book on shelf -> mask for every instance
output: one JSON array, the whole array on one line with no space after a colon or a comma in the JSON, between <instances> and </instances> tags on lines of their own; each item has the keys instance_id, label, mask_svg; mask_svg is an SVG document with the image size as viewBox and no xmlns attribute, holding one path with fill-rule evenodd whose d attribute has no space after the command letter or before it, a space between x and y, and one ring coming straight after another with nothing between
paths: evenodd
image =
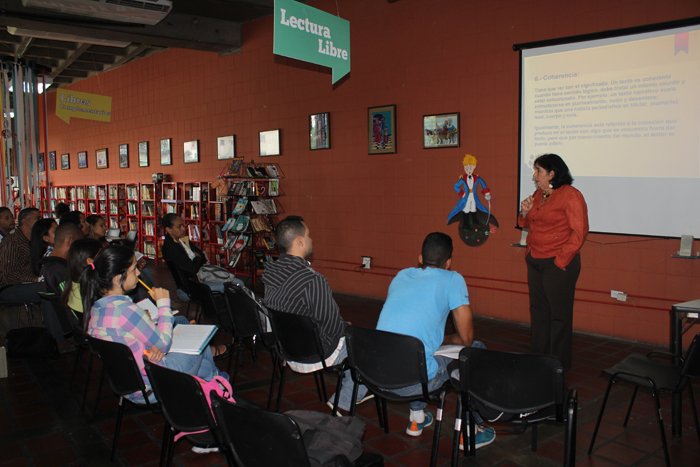
<instances>
[{"instance_id":1,"label":"book on shelf","mask_svg":"<svg viewBox=\"0 0 700 467\"><path fill-rule=\"evenodd\" d=\"M79 201L78 204L78 209L79 211L84 213L86 210L86 206L84 201Z\"/></svg>"},{"instance_id":2,"label":"book on shelf","mask_svg":"<svg viewBox=\"0 0 700 467\"><path fill-rule=\"evenodd\" d=\"M231 235L230 235L227 240L225 244L224 249L229 250L233 249L233 246L238 237Z\"/></svg>"},{"instance_id":3,"label":"book on shelf","mask_svg":"<svg viewBox=\"0 0 700 467\"><path fill-rule=\"evenodd\" d=\"M193 219L198 219L199 217L199 206L195 204L191 204L193 205L190 205L190 218Z\"/></svg>"},{"instance_id":4,"label":"book on shelf","mask_svg":"<svg viewBox=\"0 0 700 467\"><path fill-rule=\"evenodd\" d=\"M152 220L147 220L143 222L144 233L145 235L154 236L155 234L155 228L154 221Z\"/></svg>"},{"instance_id":5,"label":"book on shelf","mask_svg":"<svg viewBox=\"0 0 700 467\"><path fill-rule=\"evenodd\" d=\"M200 355L217 330L217 325L212 325L182 324L177 326L173 330L172 342L169 353L181 353L191 355Z\"/></svg>"},{"instance_id":6,"label":"book on shelf","mask_svg":"<svg viewBox=\"0 0 700 467\"><path fill-rule=\"evenodd\" d=\"M239 199L232 213L233 214L235 215L242 214L247 206L248 201L249 200L245 197Z\"/></svg>"},{"instance_id":7,"label":"book on shelf","mask_svg":"<svg viewBox=\"0 0 700 467\"><path fill-rule=\"evenodd\" d=\"M255 167L255 171L256 171L259 177L265 178L269 178L270 176L265 167L263 166L259 166Z\"/></svg>"},{"instance_id":8,"label":"book on shelf","mask_svg":"<svg viewBox=\"0 0 700 467\"><path fill-rule=\"evenodd\" d=\"M150 200L154 199L153 192L153 188L152 186L142 185L141 188L141 194L142 200Z\"/></svg>"},{"instance_id":9,"label":"book on shelf","mask_svg":"<svg viewBox=\"0 0 700 467\"><path fill-rule=\"evenodd\" d=\"M279 194L279 180L277 179L270 179L269 184L268 195L271 196L278 196Z\"/></svg>"},{"instance_id":10,"label":"book on shelf","mask_svg":"<svg viewBox=\"0 0 700 467\"><path fill-rule=\"evenodd\" d=\"M248 216L243 215L239 215L232 229L231 230L235 232L239 232L240 233L245 231L248 227L248 226L250 219Z\"/></svg>"},{"instance_id":11,"label":"book on shelf","mask_svg":"<svg viewBox=\"0 0 700 467\"><path fill-rule=\"evenodd\" d=\"M263 242L268 250L274 250L276 249L276 245L272 237L265 236L267 237L263 237Z\"/></svg>"},{"instance_id":12,"label":"book on shelf","mask_svg":"<svg viewBox=\"0 0 700 467\"><path fill-rule=\"evenodd\" d=\"M150 257L152 258L156 256L156 249L155 244L151 243L144 243L144 250L143 252L144 256Z\"/></svg>"},{"instance_id":13,"label":"book on shelf","mask_svg":"<svg viewBox=\"0 0 700 467\"><path fill-rule=\"evenodd\" d=\"M259 176L258 172L255 169L255 167L249 167L246 167L246 172L247 170L248 177L254 178L258 178Z\"/></svg>"},{"instance_id":14,"label":"book on shelf","mask_svg":"<svg viewBox=\"0 0 700 467\"><path fill-rule=\"evenodd\" d=\"M197 242L199 242L201 238L200 233L199 226L198 226L194 224L191 224L187 226L190 241Z\"/></svg>"},{"instance_id":15,"label":"book on shelf","mask_svg":"<svg viewBox=\"0 0 700 467\"><path fill-rule=\"evenodd\" d=\"M222 229L222 226L218 225L215 226L216 238L216 243L220 245L224 245L225 233Z\"/></svg>"},{"instance_id":16,"label":"book on shelf","mask_svg":"<svg viewBox=\"0 0 700 467\"><path fill-rule=\"evenodd\" d=\"M130 218L128 221L128 229L131 230L138 230L138 220L133 218Z\"/></svg>"},{"instance_id":17,"label":"book on shelf","mask_svg":"<svg viewBox=\"0 0 700 467\"><path fill-rule=\"evenodd\" d=\"M233 224L235 223L235 219L233 218L229 218L226 222L222 228L222 231L226 231L230 230Z\"/></svg>"},{"instance_id":18,"label":"book on shelf","mask_svg":"<svg viewBox=\"0 0 700 467\"><path fill-rule=\"evenodd\" d=\"M260 196L267 196L267 192L268 184L266 181L255 181L255 195Z\"/></svg>"},{"instance_id":19,"label":"book on shelf","mask_svg":"<svg viewBox=\"0 0 700 467\"><path fill-rule=\"evenodd\" d=\"M243 168L244 158L234 158L231 162L230 170L228 175L231 176L241 176L242 170Z\"/></svg>"},{"instance_id":20,"label":"book on shelf","mask_svg":"<svg viewBox=\"0 0 700 467\"><path fill-rule=\"evenodd\" d=\"M267 170L271 177L279 178L279 173L276 166L272 165L267 165Z\"/></svg>"},{"instance_id":21,"label":"book on shelf","mask_svg":"<svg viewBox=\"0 0 700 467\"><path fill-rule=\"evenodd\" d=\"M268 225L265 221L263 216L260 217L252 218L250 222L253 228L254 232L265 232L269 231Z\"/></svg>"},{"instance_id":22,"label":"book on shelf","mask_svg":"<svg viewBox=\"0 0 700 467\"><path fill-rule=\"evenodd\" d=\"M266 260L264 252L260 250L255 250L253 253L256 264L258 269L264 269Z\"/></svg>"},{"instance_id":23,"label":"book on shelf","mask_svg":"<svg viewBox=\"0 0 700 467\"><path fill-rule=\"evenodd\" d=\"M201 195L201 187L196 186L192 186L190 189L190 197L191 201L200 201Z\"/></svg>"},{"instance_id":24,"label":"book on shelf","mask_svg":"<svg viewBox=\"0 0 700 467\"><path fill-rule=\"evenodd\" d=\"M223 204L218 202L214 204L214 221L221 222L223 221Z\"/></svg>"},{"instance_id":25,"label":"book on shelf","mask_svg":"<svg viewBox=\"0 0 700 467\"><path fill-rule=\"evenodd\" d=\"M109 220L109 228L112 229L120 229L118 219L115 217L110 217Z\"/></svg>"},{"instance_id":26,"label":"book on shelf","mask_svg":"<svg viewBox=\"0 0 700 467\"><path fill-rule=\"evenodd\" d=\"M235 253L231 253L230 262L229 260L228 267L231 268L235 268L239 261L241 256L241 252L233 252Z\"/></svg>"},{"instance_id":27,"label":"book on shelf","mask_svg":"<svg viewBox=\"0 0 700 467\"><path fill-rule=\"evenodd\" d=\"M250 237L246 235L240 235L235 241L233 245L232 249L236 251L242 251L247 245Z\"/></svg>"},{"instance_id":28,"label":"book on shelf","mask_svg":"<svg viewBox=\"0 0 700 467\"><path fill-rule=\"evenodd\" d=\"M137 200L138 198L138 187L134 186L127 186L126 189L127 197L128 199Z\"/></svg>"},{"instance_id":29,"label":"book on shelf","mask_svg":"<svg viewBox=\"0 0 700 467\"><path fill-rule=\"evenodd\" d=\"M147 203L142 205L142 215L151 216L155 215L154 214L154 205L150 203Z\"/></svg>"},{"instance_id":30,"label":"book on shelf","mask_svg":"<svg viewBox=\"0 0 700 467\"><path fill-rule=\"evenodd\" d=\"M277 209L274 200L268 199L259 199L261 200L251 201L251 203L256 214L277 214Z\"/></svg>"}]
</instances>

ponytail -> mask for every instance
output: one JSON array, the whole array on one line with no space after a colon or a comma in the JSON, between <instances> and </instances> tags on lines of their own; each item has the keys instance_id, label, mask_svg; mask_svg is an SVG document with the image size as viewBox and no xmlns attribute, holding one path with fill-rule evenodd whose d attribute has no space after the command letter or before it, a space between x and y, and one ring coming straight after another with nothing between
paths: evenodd
<instances>
[{"instance_id":1,"label":"ponytail","mask_svg":"<svg viewBox=\"0 0 700 467\"><path fill-rule=\"evenodd\" d=\"M124 246L117 245L107 247L100 252L92 263L84 268L80 278L80 283L84 315L84 328L87 333L87 331L90 319L91 309L96 301L103 297L106 293L112 289L114 285L113 280L114 277L120 276L120 286L126 278L127 272L134 259L134 251Z\"/></svg>"}]
</instances>

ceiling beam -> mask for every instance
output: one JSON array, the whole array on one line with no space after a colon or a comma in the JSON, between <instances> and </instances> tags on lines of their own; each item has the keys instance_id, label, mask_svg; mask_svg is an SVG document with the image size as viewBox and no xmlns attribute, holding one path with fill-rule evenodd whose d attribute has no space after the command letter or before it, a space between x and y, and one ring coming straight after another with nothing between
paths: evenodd
<instances>
[{"instance_id":1,"label":"ceiling beam","mask_svg":"<svg viewBox=\"0 0 700 467\"><path fill-rule=\"evenodd\" d=\"M85 37L115 40L165 47L175 47L214 52L225 54L240 52L242 44L240 23L214 18L172 12L161 22L153 26L115 23L81 17L50 14L45 10L22 7L21 0L0 0L0 26L12 26L20 28L75 35Z\"/></svg>"},{"instance_id":2,"label":"ceiling beam","mask_svg":"<svg viewBox=\"0 0 700 467\"><path fill-rule=\"evenodd\" d=\"M16 55L18 58L22 58L29 47L32 43L34 38L30 37L23 37L21 42L18 47L16 51Z\"/></svg>"},{"instance_id":3,"label":"ceiling beam","mask_svg":"<svg viewBox=\"0 0 700 467\"><path fill-rule=\"evenodd\" d=\"M70 56L61 62L60 62L58 66L54 68L49 76L53 79L57 77L60 74L78 58L83 53L91 46L88 44L81 44L79 48L73 52L72 52Z\"/></svg>"}]
</instances>

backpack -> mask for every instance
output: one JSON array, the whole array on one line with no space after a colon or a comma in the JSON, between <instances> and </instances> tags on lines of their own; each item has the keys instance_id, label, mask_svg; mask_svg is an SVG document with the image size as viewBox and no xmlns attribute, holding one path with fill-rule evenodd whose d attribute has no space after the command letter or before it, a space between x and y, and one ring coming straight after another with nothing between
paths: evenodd
<instances>
[{"instance_id":1,"label":"backpack","mask_svg":"<svg viewBox=\"0 0 700 467\"><path fill-rule=\"evenodd\" d=\"M5 341L7 349L7 356L14 358L24 358L29 357L44 358L55 357L58 353L57 342L47 329L43 327L26 327L9 330L5 336Z\"/></svg>"},{"instance_id":2,"label":"backpack","mask_svg":"<svg viewBox=\"0 0 700 467\"><path fill-rule=\"evenodd\" d=\"M340 418L314 411L300 410L293 410L284 413L297 422L301 431L309 460L312 467L331 467L336 465L334 461L335 457L339 455L346 456L351 463L355 461L363 454L361 441L365 428L365 423L356 417L344 417Z\"/></svg>"},{"instance_id":3,"label":"backpack","mask_svg":"<svg viewBox=\"0 0 700 467\"><path fill-rule=\"evenodd\" d=\"M229 281L236 277L236 276L225 269L215 265L208 265L206 264L201 266L200 270L198 271L197 276L200 282L206 283L221 282L221 283Z\"/></svg>"},{"instance_id":4,"label":"backpack","mask_svg":"<svg viewBox=\"0 0 700 467\"><path fill-rule=\"evenodd\" d=\"M232 388L228 380L218 374L208 382L203 379L196 376L191 376L194 378L200 383L208 404L211 411L211 392L215 391L218 396L235 403L235 401L232 396L233 393ZM174 437L174 441L177 441L184 436L200 433L204 433L210 430L205 430L194 432L180 432Z\"/></svg>"}]
</instances>

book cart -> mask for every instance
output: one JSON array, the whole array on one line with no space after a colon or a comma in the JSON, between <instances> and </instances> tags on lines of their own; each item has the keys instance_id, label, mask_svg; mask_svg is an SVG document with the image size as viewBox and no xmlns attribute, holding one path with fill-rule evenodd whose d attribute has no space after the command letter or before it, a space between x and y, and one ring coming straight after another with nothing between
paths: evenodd
<instances>
[{"instance_id":1,"label":"book cart","mask_svg":"<svg viewBox=\"0 0 700 467\"><path fill-rule=\"evenodd\" d=\"M278 253L273 234L278 214L284 212L279 201L279 196L283 195L280 186L280 179L285 177L277 164L257 164L252 161L248 163L233 164L232 172L226 176L229 185L228 194L231 201L231 215L221 229L226 241L223 248L227 254L227 267L237 275L251 277L254 287L267 262L276 259Z\"/></svg>"}]
</instances>

